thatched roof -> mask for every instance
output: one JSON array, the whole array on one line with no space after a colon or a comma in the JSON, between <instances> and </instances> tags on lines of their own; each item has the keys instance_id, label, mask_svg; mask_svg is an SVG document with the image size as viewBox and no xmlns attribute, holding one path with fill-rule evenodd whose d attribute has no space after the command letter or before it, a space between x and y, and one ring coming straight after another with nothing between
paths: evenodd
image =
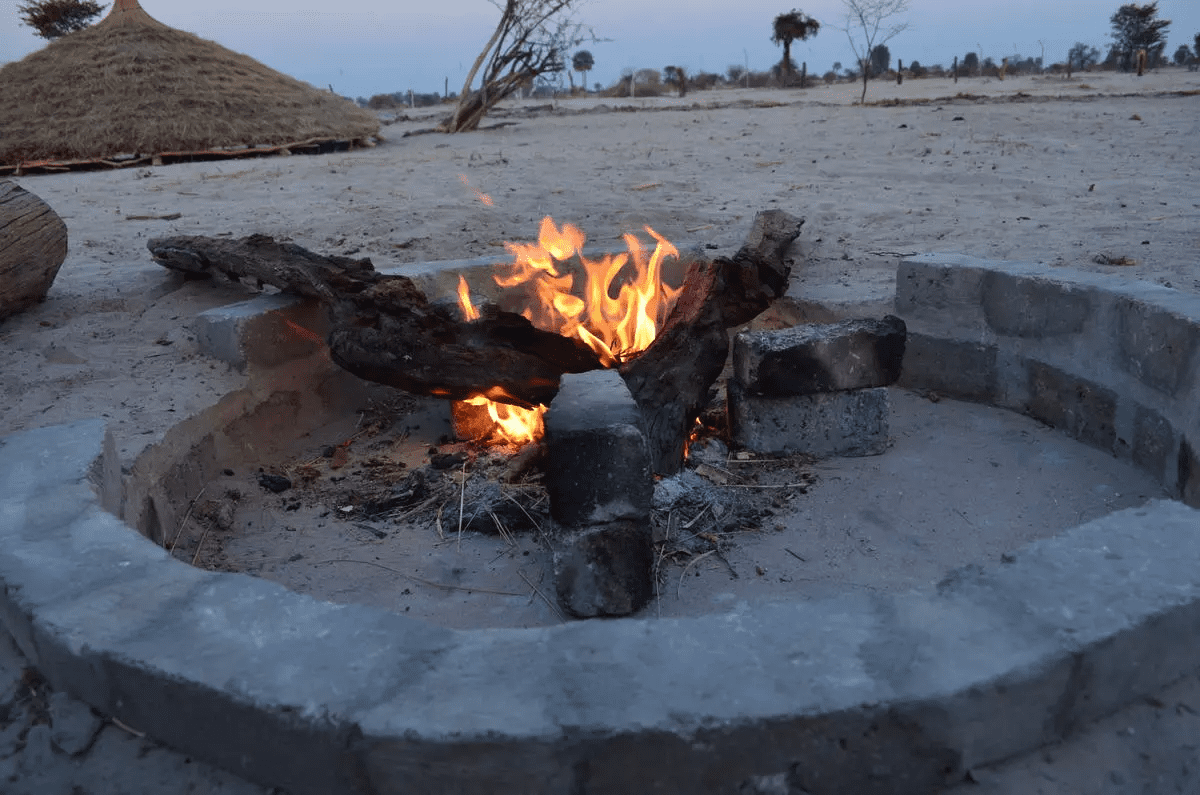
<instances>
[{"instance_id":1,"label":"thatched roof","mask_svg":"<svg viewBox=\"0 0 1200 795\"><path fill-rule=\"evenodd\" d=\"M42 160L100 160L120 155L196 152L235 147L278 146L313 140L365 140L379 132L378 118L349 101L277 72L251 58L163 24L149 16L135 0L116 0L111 12L97 25L65 36L0 70L0 165Z\"/></svg>"}]
</instances>

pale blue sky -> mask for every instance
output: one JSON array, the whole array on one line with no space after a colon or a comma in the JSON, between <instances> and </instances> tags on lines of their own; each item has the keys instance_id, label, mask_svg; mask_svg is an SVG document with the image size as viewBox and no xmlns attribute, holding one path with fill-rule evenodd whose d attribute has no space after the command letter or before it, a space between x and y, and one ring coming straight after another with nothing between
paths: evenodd
<instances>
[{"instance_id":1,"label":"pale blue sky","mask_svg":"<svg viewBox=\"0 0 1200 795\"><path fill-rule=\"evenodd\" d=\"M452 91L459 90L472 61L494 28L500 11L487 0L441 0L431 3L408 0L344 0L324 4L306 0L207 0L201 3L178 0L141 0L143 8L158 20L245 53L278 70L345 95L361 96L398 91L441 92L447 77ZM725 72L729 65L748 63L753 70L764 70L779 60L781 49L769 41L773 16L797 7L824 24L815 39L793 44L793 59L807 62L810 72L824 73L836 60L848 65L854 58L844 33L833 28L845 21L841 0L742 0L736 2L705 0L586 0L578 6L577 18L608 41L586 45L596 60L588 82L610 85L625 69L682 65L690 71ZM1046 63L1062 60L1071 44L1079 40L1104 50L1110 41L1110 16L1121 4L1120 0L910 0L910 10L901 18L910 28L888 43L893 58L949 66L954 56L973 51L997 59L1015 54L1037 57L1044 51ZM18 59L45 44L18 20L15 0L0 0L0 63ZM1159 0L1160 18L1171 19L1167 55L1200 32L1200 0Z\"/></svg>"}]
</instances>

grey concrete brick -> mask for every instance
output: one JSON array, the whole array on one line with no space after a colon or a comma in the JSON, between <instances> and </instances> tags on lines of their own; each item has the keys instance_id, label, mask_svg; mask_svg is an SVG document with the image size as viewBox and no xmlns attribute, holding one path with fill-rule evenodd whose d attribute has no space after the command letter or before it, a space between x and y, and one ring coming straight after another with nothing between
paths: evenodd
<instances>
[{"instance_id":1,"label":"grey concrete brick","mask_svg":"<svg viewBox=\"0 0 1200 795\"><path fill-rule=\"evenodd\" d=\"M648 449L641 427L641 414L621 375L616 370L600 370L586 373L563 375L560 388L545 417L545 439L549 459L554 463L546 472L545 480L553 518L562 524L576 526L626 519L638 520L647 517L653 492Z\"/></svg>"},{"instance_id":2,"label":"grey concrete brick","mask_svg":"<svg viewBox=\"0 0 1200 795\"><path fill-rule=\"evenodd\" d=\"M1135 407L1133 423L1133 439L1131 444L1130 457L1133 462L1149 472L1161 483L1165 480L1168 462L1175 449L1175 433L1170 423L1158 411L1139 405Z\"/></svg>"},{"instance_id":3,"label":"grey concrete brick","mask_svg":"<svg viewBox=\"0 0 1200 795\"><path fill-rule=\"evenodd\" d=\"M1091 290L1060 281L990 270L983 277L981 294L983 311L989 327L996 333L1009 336L1041 338L1081 332L1094 310Z\"/></svg>"},{"instance_id":4,"label":"grey concrete brick","mask_svg":"<svg viewBox=\"0 0 1200 795\"><path fill-rule=\"evenodd\" d=\"M647 604L653 595L653 552L650 524L644 520L639 522L621 521L566 532L554 552L555 583L560 602L573 615L579 618L629 616Z\"/></svg>"},{"instance_id":5,"label":"grey concrete brick","mask_svg":"<svg viewBox=\"0 0 1200 795\"><path fill-rule=\"evenodd\" d=\"M1170 397L1178 397L1195 386L1196 375L1193 371L1193 361L1200 346L1200 317L1189 317L1139 299L1118 299L1115 304L1116 324L1114 332L1116 338L1119 365L1143 383Z\"/></svg>"},{"instance_id":6,"label":"grey concrete brick","mask_svg":"<svg viewBox=\"0 0 1200 795\"><path fill-rule=\"evenodd\" d=\"M1193 507L1200 508L1200 458L1193 440L1185 437L1181 438L1176 467L1176 480L1180 497L1184 503Z\"/></svg>"},{"instance_id":7,"label":"grey concrete brick","mask_svg":"<svg viewBox=\"0 0 1200 795\"><path fill-rule=\"evenodd\" d=\"M1104 386L1038 361L1029 361L1029 377L1031 396L1027 411L1029 415L1058 429L1083 442L1111 452L1116 444L1115 419L1118 398L1114 391Z\"/></svg>"},{"instance_id":8,"label":"grey concrete brick","mask_svg":"<svg viewBox=\"0 0 1200 795\"><path fill-rule=\"evenodd\" d=\"M890 315L880 319L858 319L830 324L806 325L772 331L742 332L734 339L733 358L734 373L744 391L754 395L781 397L887 386L895 382L900 373L905 350L905 324L900 318Z\"/></svg>"},{"instance_id":9,"label":"grey concrete brick","mask_svg":"<svg viewBox=\"0 0 1200 795\"><path fill-rule=\"evenodd\" d=\"M259 296L250 300L201 312L196 316L194 327L200 351L243 371L249 366L274 367L285 362L307 356L323 347L328 327L328 319L318 303L283 294Z\"/></svg>"},{"instance_id":10,"label":"grey concrete brick","mask_svg":"<svg viewBox=\"0 0 1200 795\"><path fill-rule=\"evenodd\" d=\"M991 402L997 396L997 348L993 345L914 332L909 330L905 355L899 384L908 388L929 390L951 397L984 402Z\"/></svg>"},{"instance_id":11,"label":"grey concrete brick","mask_svg":"<svg viewBox=\"0 0 1200 795\"><path fill-rule=\"evenodd\" d=\"M736 381L730 381L728 388L728 408L731 435L736 446L754 452L783 455L806 454L820 457L877 455L885 451L888 445L889 403L887 389L883 387L869 389L781 398L764 397L745 394Z\"/></svg>"},{"instance_id":12,"label":"grey concrete brick","mask_svg":"<svg viewBox=\"0 0 1200 795\"><path fill-rule=\"evenodd\" d=\"M939 324L952 324L967 328L976 328L984 326L981 299L987 263L968 256L951 254L929 254L902 260L897 273L895 306L897 314L909 321L919 319Z\"/></svg>"}]
</instances>

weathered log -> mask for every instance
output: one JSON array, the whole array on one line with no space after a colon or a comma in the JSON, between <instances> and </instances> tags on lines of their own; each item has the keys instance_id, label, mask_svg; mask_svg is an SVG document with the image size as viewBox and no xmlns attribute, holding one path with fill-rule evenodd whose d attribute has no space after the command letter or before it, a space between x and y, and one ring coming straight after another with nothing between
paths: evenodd
<instances>
[{"instance_id":1,"label":"weathered log","mask_svg":"<svg viewBox=\"0 0 1200 795\"><path fill-rule=\"evenodd\" d=\"M682 465L686 441L700 412L708 402L708 392L722 371L729 350L728 328L750 321L786 292L790 268L785 252L798 235L804 221L779 210L758 212L744 246L731 258L717 258L710 262L691 262L677 301L663 328L647 350L621 367L621 372L642 413L654 473L664 475L674 474Z\"/></svg>"},{"instance_id":2,"label":"weathered log","mask_svg":"<svg viewBox=\"0 0 1200 795\"><path fill-rule=\"evenodd\" d=\"M44 299L67 255L68 230L61 218L40 198L8 180L0 180L0 321Z\"/></svg>"},{"instance_id":3,"label":"weathered log","mask_svg":"<svg viewBox=\"0 0 1200 795\"><path fill-rule=\"evenodd\" d=\"M678 471L683 460L685 444L696 418L706 403L709 389L721 372L728 354L729 340L720 300L725 264L717 261L691 263L676 303L666 322L648 349L620 367L620 371L640 409L649 448L651 469L655 474L670 475Z\"/></svg>"},{"instance_id":4,"label":"weathered log","mask_svg":"<svg viewBox=\"0 0 1200 795\"><path fill-rule=\"evenodd\" d=\"M520 315L484 306L480 320L466 322L453 308L432 304L408 277L378 274L369 259L321 256L294 244L281 244L267 236L255 235L238 240L191 237L155 238L147 244L156 263L191 274L215 274L250 280L323 301L333 322L328 341L333 361L359 377L415 393L459 400L482 394L527 407L551 402L563 372L582 372L602 366L593 351L580 341L537 329Z\"/></svg>"}]
</instances>

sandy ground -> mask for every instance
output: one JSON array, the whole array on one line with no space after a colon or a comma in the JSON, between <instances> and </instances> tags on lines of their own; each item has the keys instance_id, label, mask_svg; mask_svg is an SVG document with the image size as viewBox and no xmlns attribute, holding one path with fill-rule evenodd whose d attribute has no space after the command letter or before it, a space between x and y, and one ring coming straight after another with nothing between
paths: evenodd
<instances>
[{"instance_id":1,"label":"sandy ground","mask_svg":"<svg viewBox=\"0 0 1200 795\"><path fill-rule=\"evenodd\" d=\"M873 83L867 99L886 104L856 107L857 85L797 91L703 91L686 97L610 100L587 98L512 103L491 119L493 129L452 137L424 133L438 113L418 109L383 128L386 141L376 148L329 156L199 163L147 169L22 177L15 180L56 208L70 229L70 253L45 303L0 324L0 434L92 416L108 417L126 464L181 417L243 383L242 376L199 355L187 324L196 311L245 297L235 289L183 281L153 264L144 248L147 238L170 234L243 235L262 232L326 253L369 255L379 266L501 252L503 240L529 240L544 214L582 226L593 244L618 244L621 233L648 224L680 246L709 245L722 254L737 248L756 210L778 207L807 218L790 296L827 305L887 305L899 256L917 252L960 252L988 258L1025 259L1139 278L1200 293L1200 202L1195 183L1200 154L1199 74L1173 70L1141 79L1114 74L1018 79ZM990 771L989 792L1199 792L1200 687L1193 677L1153 705L1123 711L1118 730L1095 726L1068 748ZM1137 264L1119 267L1097 262L1123 257ZM177 220L145 220L178 212Z\"/></svg>"}]
</instances>

